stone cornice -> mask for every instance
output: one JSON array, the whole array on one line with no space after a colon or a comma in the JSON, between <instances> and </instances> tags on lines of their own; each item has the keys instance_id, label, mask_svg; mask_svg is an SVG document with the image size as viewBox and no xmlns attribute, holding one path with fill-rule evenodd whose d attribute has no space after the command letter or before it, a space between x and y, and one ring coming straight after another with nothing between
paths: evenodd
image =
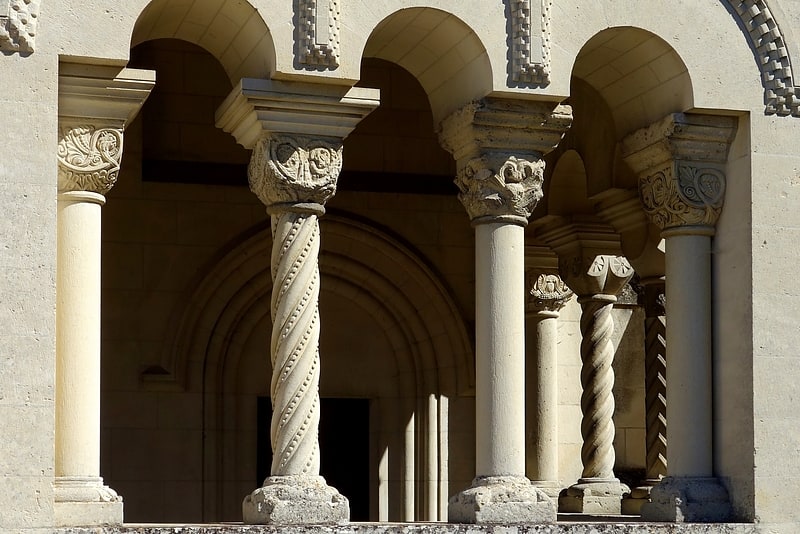
<instances>
[{"instance_id":1,"label":"stone cornice","mask_svg":"<svg viewBox=\"0 0 800 534\"><path fill-rule=\"evenodd\" d=\"M283 134L338 139L345 139L361 120L379 105L379 90L373 89L330 85L243 78L218 109L216 115L216 126L234 136L238 143L249 149L253 149L261 138L270 134Z\"/></svg>"},{"instance_id":2,"label":"stone cornice","mask_svg":"<svg viewBox=\"0 0 800 534\"><path fill-rule=\"evenodd\" d=\"M669 115L657 123L633 133L622 140L622 155L625 161L639 177L639 195L645 211L652 221L663 230L680 227L693 226L713 228L723 205L725 189L725 169L729 148L736 131L737 118L731 117L679 113Z\"/></svg>"}]
</instances>

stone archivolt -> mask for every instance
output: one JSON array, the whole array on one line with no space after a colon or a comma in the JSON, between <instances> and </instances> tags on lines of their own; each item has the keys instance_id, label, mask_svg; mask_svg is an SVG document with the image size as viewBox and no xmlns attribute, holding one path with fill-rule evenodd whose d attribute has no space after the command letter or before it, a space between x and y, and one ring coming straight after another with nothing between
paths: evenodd
<instances>
[{"instance_id":1,"label":"stone archivolt","mask_svg":"<svg viewBox=\"0 0 800 534\"><path fill-rule=\"evenodd\" d=\"M10 0L5 2L8 6L7 17L0 10L0 51L31 53L34 51L34 43L40 5L39 0Z\"/></svg>"},{"instance_id":2,"label":"stone archivolt","mask_svg":"<svg viewBox=\"0 0 800 534\"><path fill-rule=\"evenodd\" d=\"M73 191L88 191L105 195L116 182L121 162L123 146L123 130L118 128L100 128L90 125L82 125L62 129L58 146L58 188L60 192Z\"/></svg>"},{"instance_id":3,"label":"stone archivolt","mask_svg":"<svg viewBox=\"0 0 800 534\"><path fill-rule=\"evenodd\" d=\"M342 141L329 140L298 136L275 135L262 138L256 145L248 172L251 189L265 205L308 203L323 205L335 194L338 176L342 166Z\"/></svg>"},{"instance_id":4,"label":"stone archivolt","mask_svg":"<svg viewBox=\"0 0 800 534\"><path fill-rule=\"evenodd\" d=\"M671 166L639 180L640 197L645 211L654 223L662 229L688 225L713 226L718 218L722 208L725 189L725 175L721 170L712 168L702 168L687 164L680 164Z\"/></svg>"}]
</instances>

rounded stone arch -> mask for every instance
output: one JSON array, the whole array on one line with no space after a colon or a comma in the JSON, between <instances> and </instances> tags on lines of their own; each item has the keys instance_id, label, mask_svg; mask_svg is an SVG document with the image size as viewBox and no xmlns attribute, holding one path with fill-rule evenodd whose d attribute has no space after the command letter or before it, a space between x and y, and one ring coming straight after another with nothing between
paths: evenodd
<instances>
[{"instance_id":1,"label":"rounded stone arch","mask_svg":"<svg viewBox=\"0 0 800 534\"><path fill-rule=\"evenodd\" d=\"M167 0L151 0L140 13L135 23L131 37L131 48L145 41L169 38L183 40L202 47L214 56L224 68L234 86L241 77L268 78L274 70L276 61L273 37L266 23L256 8L247 0L228 1L223 3L213 0L200 0L178 3Z\"/></svg>"},{"instance_id":2,"label":"rounded stone arch","mask_svg":"<svg viewBox=\"0 0 800 534\"><path fill-rule=\"evenodd\" d=\"M562 217L580 214L593 214L593 206L587 199L587 175L583 159L580 153L572 148L558 153L558 158L547 165L544 186L544 195L537 208L536 212L537 218L545 216Z\"/></svg>"},{"instance_id":3,"label":"rounded stone arch","mask_svg":"<svg viewBox=\"0 0 800 534\"><path fill-rule=\"evenodd\" d=\"M441 9L430 7L410 7L397 10L382 19L370 32L363 49L362 56L382 59L399 65L415 77L428 95L435 123L469 102L484 96L492 91L493 83L492 67L486 47L473 29L459 17Z\"/></svg>"}]
</instances>

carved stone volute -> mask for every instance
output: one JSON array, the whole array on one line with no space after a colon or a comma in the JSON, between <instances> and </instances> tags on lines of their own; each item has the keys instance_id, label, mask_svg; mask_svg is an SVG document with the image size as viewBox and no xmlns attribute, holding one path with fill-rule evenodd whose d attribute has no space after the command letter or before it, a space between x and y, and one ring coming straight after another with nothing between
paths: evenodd
<instances>
[{"instance_id":1,"label":"carved stone volute","mask_svg":"<svg viewBox=\"0 0 800 534\"><path fill-rule=\"evenodd\" d=\"M319 210L335 193L338 178L342 165L342 144L341 140L282 135L265 136L256 144L248 171L250 188L266 206L282 204L304 204L317 205Z\"/></svg>"},{"instance_id":2,"label":"carved stone volute","mask_svg":"<svg viewBox=\"0 0 800 534\"><path fill-rule=\"evenodd\" d=\"M58 192L79 191L88 191L105 195L116 183L120 167L123 148L123 130L119 128L100 128L90 125L61 127L57 152L58 158Z\"/></svg>"},{"instance_id":3,"label":"carved stone volute","mask_svg":"<svg viewBox=\"0 0 800 534\"><path fill-rule=\"evenodd\" d=\"M713 229L722 209L726 185L725 167L729 148L735 134L737 122L735 117L708 116L692 114L672 114L657 123L633 133L622 141L622 150L625 161L639 176L639 195L645 212L652 222L664 230L690 226Z\"/></svg>"}]
</instances>

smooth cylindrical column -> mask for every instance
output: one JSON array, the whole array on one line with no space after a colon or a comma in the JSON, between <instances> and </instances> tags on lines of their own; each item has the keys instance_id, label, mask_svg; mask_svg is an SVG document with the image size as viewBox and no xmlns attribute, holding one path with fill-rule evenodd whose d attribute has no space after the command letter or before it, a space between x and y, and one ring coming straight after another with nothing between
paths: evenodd
<instances>
[{"instance_id":1,"label":"smooth cylindrical column","mask_svg":"<svg viewBox=\"0 0 800 534\"><path fill-rule=\"evenodd\" d=\"M100 447L100 382L101 300L101 207L106 201L101 194L90 192L66 192L58 196L58 232L56 284L56 394L55 477L99 477Z\"/></svg>"},{"instance_id":2,"label":"smooth cylindrical column","mask_svg":"<svg viewBox=\"0 0 800 534\"><path fill-rule=\"evenodd\" d=\"M528 314L526 334L528 353L526 370L528 378L528 385L532 387L526 400L526 416L529 435L527 454L527 476L536 483L541 482L553 482L558 480L558 384L557 375L558 311L539 311Z\"/></svg>"},{"instance_id":3,"label":"smooth cylindrical column","mask_svg":"<svg viewBox=\"0 0 800 534\"><path fill-rule=\"evenodd\" d=\"M685 227L676 232L665 231L666 243L666 308L669 325L666 333L669 358L667 377L669 400L667 407L667 420L673 422L667 429L669 476L674 477L709 477L713 475L712 451L712 387L711 364L711 300L710 229L701 228L695 233L689 233Z\"/></svg>"},{"instance_id":4,"label":"smooth cylindrical column","mask_svg":"<svg viewBox=\"0 0 800 534\"><path fill-rule=\"evenodd\" d=\"M488 223L476 225L476 476L525 476L524 398L524 228L520 225L504 223Z\"/></svg>"}]
</instances>

